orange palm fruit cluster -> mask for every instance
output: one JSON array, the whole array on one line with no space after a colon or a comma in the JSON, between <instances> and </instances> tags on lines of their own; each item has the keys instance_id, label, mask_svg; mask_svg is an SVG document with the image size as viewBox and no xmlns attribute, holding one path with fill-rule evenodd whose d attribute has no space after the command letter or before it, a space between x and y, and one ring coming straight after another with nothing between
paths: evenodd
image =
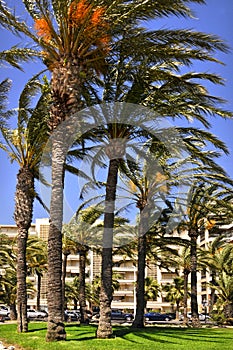
<instances>
[{"instance_id":1,"label":"orange palm fruit cluster","mask_svg":"<svg viewBox=\"0 0 233 350\"><path fill-rule=\"evenodd\" d=\"M44 37L43 38L46 42L50 41L52 36L51 34L51 30L46 19L42 18L40 19L36 19L35 22L34 27L37 32L38 36Z\"/></svg>"}]
</instances>

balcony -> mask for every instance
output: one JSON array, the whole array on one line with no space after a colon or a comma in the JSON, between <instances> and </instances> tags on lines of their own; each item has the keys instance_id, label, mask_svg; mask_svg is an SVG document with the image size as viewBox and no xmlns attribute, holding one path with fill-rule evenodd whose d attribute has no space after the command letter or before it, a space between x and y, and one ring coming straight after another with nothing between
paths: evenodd
<instances>
[{"instance_id":1,"label":"balcony","mask_svg":"<svg viewBox=\"0 0 233 350\"><path fill-rule=\"evenodd\" d=\"M121 267L114 266L113 269L113 271L120 272L133 272L135 271L135 267L133 266L119 266Z\"/></svg>"},{"instance_id":2,"label":"balcony","mask_svg":"<svg viewBox=\"0 0 233 350\"><path fill-rule=\"evenodd\" d=\"M132 296L134 293L134 291L132 290L117 290L115 291L114 292L114 296L121 296L128 295Z\"/></svg>"}]
</instances>

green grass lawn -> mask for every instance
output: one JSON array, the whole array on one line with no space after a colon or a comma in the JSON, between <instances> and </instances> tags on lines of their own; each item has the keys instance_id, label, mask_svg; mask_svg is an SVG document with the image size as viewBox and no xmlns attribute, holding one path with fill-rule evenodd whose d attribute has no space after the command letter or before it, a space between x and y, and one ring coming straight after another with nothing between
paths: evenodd
<instances>
[{"instance_id":1,"label":"green grass lawn","mask_svg":"<svg viewBox=\"0 0 233 350\"><path fill-rule=\"evenodd\" d=\"M46 329L46 323L29 323L29 333L17 334L16 329L16 324L4 324L0 325L0 339L12 345L17 344L26 350L30 350L34 349L39 350L59 350L63 349L68 350L96 350L101 349L108 350L126 350L130 349L137 350L142 350L146 349L155 350L176 350L180 349L189 350L233 350L233 328L205 328L199 329L172 327L150 326L142 330L134 330L129 327L121 326L114 327L114 338L106 340L95 339L96 326L92 325L86 326L80 326L73 324L66 325L67 340L55 343L48 343L45 341Z\"/></svg>"}]
</instances>

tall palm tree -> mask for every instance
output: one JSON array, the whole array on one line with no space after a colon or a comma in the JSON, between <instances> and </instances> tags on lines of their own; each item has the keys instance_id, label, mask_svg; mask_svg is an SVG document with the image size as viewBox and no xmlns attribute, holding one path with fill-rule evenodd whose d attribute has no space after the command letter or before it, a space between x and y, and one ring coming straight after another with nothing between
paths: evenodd
<instances>
[{"instance_id":1,"label":"tall palm tree","mask_svg":"<svg viewBox=\"0 0 233 350\"><path fill-rule=\"evenodd\" d=\"M128 168L125 164L122 169L132 184L133 196L136 200L136 206L140 211L140 218L146 222L147 228L143 227L143 231L139 232L138 245L138 269L137 292L137 309L136 316L133 323L134 327L143 327L144 323L143 319L144 311L143 302L146 259L146 254L149 254L150 247L155 247L156 243L161 250L162 244L178 244L188 244L183 241L178 239L171 239L171 237L158 236L159 232L155 221L164 221L162 224L168 227L163 231L171 230L168 225L169 221L169 217L172 217L173 208L171 204L174 197L179 204L184 200L176 189L177 185L191 185L192 181L196 176L199 177L202 172L207 173L211 171L208 164L214 164L207 152L204 155L196 144L198 138L201 145L205 138L217 145L216 138L209 133L203 132L197 133L193 130L179 128L182 133L182 140L187 146L187 151L191 153L187 158L181 161L172 161L172 155L165 152L163 143L152 135L152 139L150 149L152 153L149 157L142 173L135 165L128 162ZM149 208L152 203L152 209L149 213ZM186 164L186 168L184 172L184 164ZM195 137L190 136L194 133ZM173 150L175 149L176 145L174 145ZM177 148L178 153L180 148ZM192 160L195 156L195 161ZM219 145L222 147L220 141ZM139 230L142 230L141 226ZM145 233L149 231L147 235Z\"/></svg>"},{"instance_id":2,"label":"tall palm tree","mask_svg":"<svg viewBox=\"0 0 233 350\"><path fill-rule=\"evenodd\" d=\"M27 22L19 19L13 10L8 9L2 2L0 6L0 25L17 33L22 33L36 44L36 49L25 49L23 59L33 56L40 57L51 72L52 76L51 86L53 103L51 109L51 117L49 123L51 130L56 130L56 136L53 145L52 157L53 165L52 181L53 183L50 210L49 259L49 289L48 302L49 316L47 340L64 339L65 335L64 326L61 325L62 315L61 273L62 265L62 237L61 232L62 226L63 166L66 150L62 144L63 136L57 126L68 117L82 108L82 88L88 80L95 81L92 74L104 72L106 65L106 57L118 57L110 49L116 47L120 51L126 53L125 60L120 62L134 65L140 60L146 62L148 58L153 59L153 66L159 65L161 69L160 76L167 82L168 75L163 64L165 62L176 71L179 63L190 64L193 59L216 61L213 57L213 52L217 49L226 50L226 46L216 37L209 35L182 30L161 30L145 33L140 21L172 14L179 16L191 16L191 11L186 4L186 0L170 1L161 4L151 0L143 0L138 2L119 0L113 2L108 0L95 1L79 0L38 1L24 0L24 4L34 23L35 31L31 29ZM163 89L153 88L162 96L176 86L181 91L174 74L173 84L164 84ZM12 61L19 52L13 47L8 56ZM109 217L106 221L106 228L112 225L113 218ZM200 102L200 90L197 86L196 101ZM116 161L111 161L111 170L116 170ZM106 265L110 266L107 260L112 258L110 252L106 258ZM151 99L149 105L156 107L155 100ZM114 193L106 195L111 201L114 197ZM195 3L205 3L201 0L191 0ZM111 326L108 331L104 332L108 337L111 332ZM109 176L109 180L115 179L112 172ZM139 91L146 88L146 81ZM110 298L110 293L105 293L108 297L108 305ZM213 81L220 82L216 75ZM110 283L105 284L107 288L111 288ZM138 80L133 90L139 86ZM198 115L199 106L194 111ZM192 107L188 115L193 115ZM177 106L180 102L178 95ZM120 96L122 87L118 92ZM192 88L188 91L190 96ZM111 65L111 60L107 63ZM56 162L59 157L60 161Z\"/></svg>"},{"instance_id":3,"label":"tall palm tree","mask_svg":"<svg viewBox=\"0 0 233 350\"><path fill-rule=\"evenodd\" d=\"M143 174L135 168L130 174L130 169L124 168L124 172L127 174L134 193L133 195L136 200L136 206L140 211L138 228L137 249L137 264L138 272L137 276L136 299L136 313L133 326L139 328L143 327L144 323L144 317L145 303L143 302L145 293L145 273L147 249L147 233L152 225L155 224L159 217L156 218L155 212L160 210L163 200L159 198L161 193L166 193L168 189L166 181L167 176L157 171L157 173L152 170L149 165L145 164ZM151 157L151 161L153 164L153 158Z\"/></svg>"},{"instance_id":4,"label":"tall palm tree","mask_svg":"<svg viewBox=\"0 0 233 350\"><path fill-rule=\"evenodd\" d=\"M116 101L141 104L150 108L163 116L168 115L190 119L191 115L199 120L207 127L209 122L202 116L201 105L208 114L218 113L215 105L213 104L213 100L208 97L205 89L200 89L200 86L194 82L197 77L204 79L210 80L216 83L220 82L216 76L203 74L191 74L180 75L177 81L177 74L172 74L174 67L174 62L164 60L161 66L156 60L156 56L152 56L152 52L143 39L138 34L137 48L143 48L140 52L131 44L137 42L134 36L135 32L128 32L119 43L120 50L116 43L112 50L116 49L116 54L112 56L110 61L111 65L108 74L105 76L103 98L96 97L95 93L91 103L112 102ZM105 312L102 311L99 326L99 331L96 336L103 337L111 335L109 312L111 300L111 275L110 268L111 252L108 252L108 260L104 251L105 257L105 265L102 265L102 271L106 271L104 278L109 278L109 282L104 284L109 290L103 296L103 300L109 300L101 310L105 308ZM111 171L113 181L112 186L117 183L117 162L115 158L110 164L115 170L115 174ZM118 131L119 135L114 137L122 138L124 131L120 132L118 126ZM184 65L188 62L183 59L182 54L179 58ZM108 327L108 330L101 332L100 326ZM192 113L187 103L187 101L191 102L192 108ZM173 38L179 33L169 32ZM131 37L131 41L130 54L128 40ZM159 88L155 87L157 79L159 80ZM112 192L111 200L113 201L115 196ZM200 157L205 158L204 154L199 153ZM193 128L191 133L198 134ZM155 45L153 55L157 53ZM166 69L165 73L163 69L165 63ZM181 108L181 99L182 105L188 108ZM191 54L190 60L195 59ZM164 99L167 101L165 109ZM195 149L194 144L190 149ZM154 38L155 32L151 33ZM190 142L187 137L187 144ZM156 34L160 36L162 32ZM132 131L128 129L128 134ZM112 165L114 160L115 166ZM164 80L164 84L160 83ZM166 81L170 81L169 85ZM175 95L179 96L176 99ZM191 85L188 84L192 81Z\"/></svg>"},{"instance_id":5,"label":"tall palm tree","mask_svg":"<svg viewBox=\"0 0 233 350\"><path fill-rule=\"evenodd\" d=\"M191 301L192 323L194 327L200 325L198 314L197 291L197 239L201 232L205 227L214 215L214 217L221 221L222 217L226 217L225 213L223 197L231 191L231 180L226 177L222 177L223 182L218 181L210 183L210 184L197 181L194 185L189 194L190 198L187 210L185 222L181 223L181 227L186 227L190 238L190 247L191 269ZM224 181L230 185L229 187L225 186Z\"/></svg>"},{"instance_id":6,"label":"tall palm tree","mask_svg":"<svg viewBox=\"0 0 233 350\"><path fill-rule=\"evenodd\" d=\"M109 25L105 18L106 7L104 3L99 6L94 2L89 2L85 0L75 1L61 0L56 2L50 1L40 1L33 2L29 1L22 1L33 21L35 27L31 30L31 24L15 16L14 9L10 10L1 2L0 7L1 13L0 24L16 33L24 34L37 46L36 50L24 48L28 55L40 57L52 74L51 86L52 96L51 117L48 123L52 132L56 127L70 115L77 112L82 106L80 90L83 83L94 72L102 73L105 65L105 57L109 49ZM63 136L58 133L53 141L52 162L52 189L50 211L50 226L48 248L49 269L48 274L48 305L49 315L47 341L66 338L64 327L61 322L63 318L61 278L62 264L62 237L61 233L63 212L63 165L66 153L62 144ZM20 52L12 48L11 53L12 57ZM59 154L59 163L57 161Z\"/></svg>"},{"instance_id":7,"label":"tall palm tree","mask_svg":"<svg viewBox=\"0 0 233 350\"><path fill-rule=\"evenodd\" d=\"M19 98L19 105L17 115L17 128L12 130L4 128L0 129L4 142L2 147L8 154L11 160L17 162L19 166L19 170L17 176L17 181L15 197L15 205L14 218L18 229L17 242L17 288L18 332L26 332L28 329L27 312L27 304L26 281L27 272L26 259L26 248L28 235L28 231L31 225L32 219L34 197L40 199L35 190L35 179L39 179L39 164L43 149L48 137L47 132L48 103L49 97L49 89L47 89L45 81L44 87L38 79L34 77L26 84ZM42 93L33 109L30 104L34 102L34 98L37 93Z\"/></svg>"}]
</instances>

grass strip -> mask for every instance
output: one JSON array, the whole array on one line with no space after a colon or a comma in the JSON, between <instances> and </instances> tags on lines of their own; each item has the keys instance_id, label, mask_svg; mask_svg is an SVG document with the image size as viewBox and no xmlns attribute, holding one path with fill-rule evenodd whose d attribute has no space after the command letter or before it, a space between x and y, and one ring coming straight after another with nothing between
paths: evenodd
<instances>
[{"instance_id":1,"label":"grass strip","mask_svg":"<svg viewBox=\"0 0 233 350\"><path fill-rule=\"evenodd\" d=\"M103 340L95 338L96 326L92 325L84 326L80 326L76 324L69 324L66 326L67 340L53 343L46 343L45 338L47 330L47 324L33 322L29 324L29 333L17 333L17 328L16 324L0 324L0 340L12 345L17 345L26 350L60 350L65 349L74 350L97 350L101 349L108 350L127 350L131 349L136 350L154 349L159 350L223 350L233 350L233 328L204 328L196 329L192 328L152 326L141 329L135 329L125 326L117 326L113 327L114 331L114 338Z\"/></svg>"}]
</instances>

